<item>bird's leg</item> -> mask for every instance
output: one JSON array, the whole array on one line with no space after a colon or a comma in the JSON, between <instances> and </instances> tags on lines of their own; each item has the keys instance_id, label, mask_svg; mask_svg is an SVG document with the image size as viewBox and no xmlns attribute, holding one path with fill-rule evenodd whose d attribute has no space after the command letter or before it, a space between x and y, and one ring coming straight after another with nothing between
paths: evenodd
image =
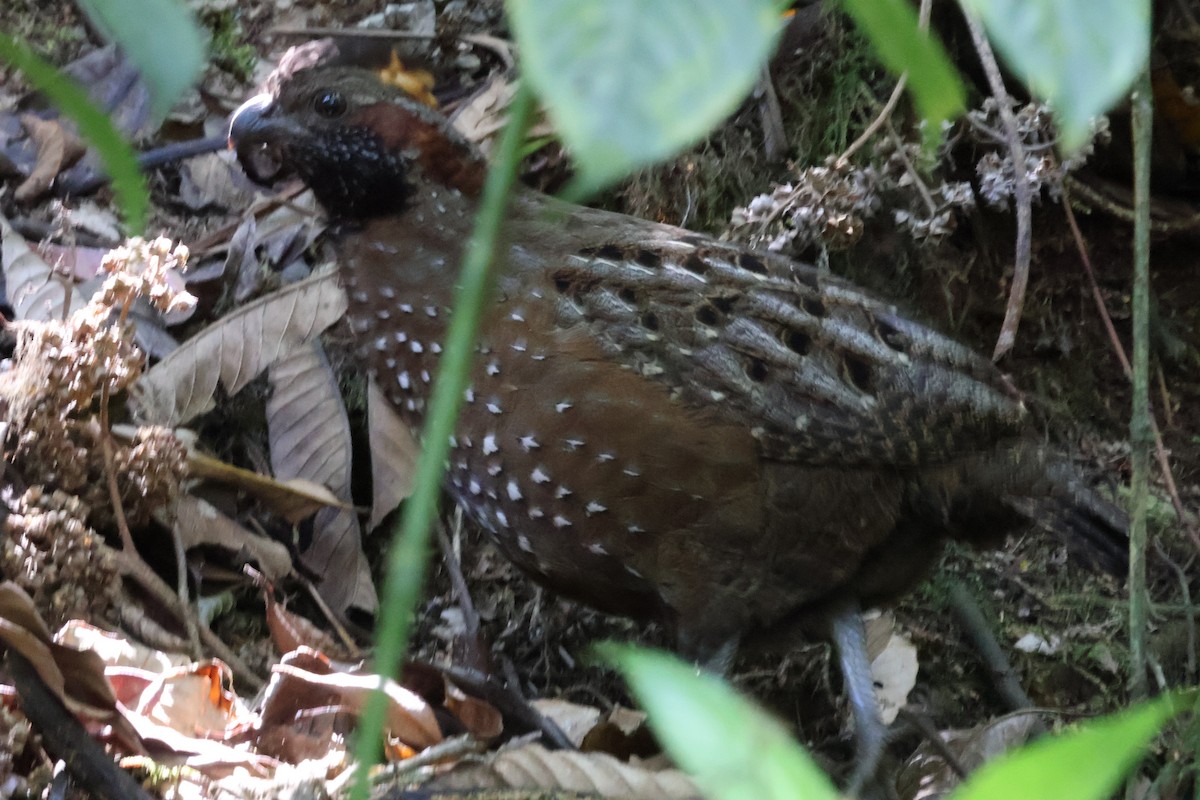
<instances>
[{"instance_id":1,"label":"bird's leg","mask_svg":"<svg viewBox=\"0 0 1200 800\"><path fill-rule=\"evenodd\" d=\"M830 617L830 633L836 649L840 668L842 672L853 715L856 741L855 767L846 790L847 795L857 796L874 781L887 738L887 730L880 717L866 647L866 634L860 609L855 601L841 604Z\"/></svg>"}]
</instances>

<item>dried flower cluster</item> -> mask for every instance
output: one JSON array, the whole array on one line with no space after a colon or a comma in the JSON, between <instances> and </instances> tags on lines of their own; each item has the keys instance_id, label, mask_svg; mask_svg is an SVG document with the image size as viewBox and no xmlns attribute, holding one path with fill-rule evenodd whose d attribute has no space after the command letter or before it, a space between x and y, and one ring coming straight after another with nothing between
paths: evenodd
<instances>
[{"instance_id":1,"label":"dried flower cluster","mask_svg":"<svg viewBox=\"0 0 1200 800\"><path fill-rule=\"evenodd\" d=\"M78 497L59 490L48 492L34 485L19 496L14 496L13 487L5 487L2 500L9 509L0 538L0 570L7 579L15 582L32 597L44 620L54 630L71 618L94 619L104 614L115 598L119 584L111 550L103 546L103 539L87 524L88 508Z\"/></svg>"},{"instance_id":2,"label":"dried flower cluster","mask_svg":"<svg viewBox=\"0 0 1200 800\"><path fill-rule=\"evenodd\" d=\"M1030 103L1013 109L1018 134L1025 151L1025 175L1035 199L1044 191L1054 201L1060 199L1063 177L1079 167L1093 154L1096 142L1105 143L1110 137L1107 119L1103 117L1093 120L1091 142L1066 159L1061 161L1056 151L1057 137L1050 110L1044 104ZM990 205L1006 209L1015 192L1015 173L1013 160L996 99L988 98L979 109L969 112L967 118L969 129L975 141L990 148L979 160L976 166L979 196Z\"/></svg>"},{"instance_id":3,"label":"dried flower cluster","mask_svg":"<svg viewBox=\"0 0 1200 800\"><path fill-rule=\"evenodd\" d=\"M167 429L142 429L130 445L116 441L104 425L110 403L132 386L144 370L144 356L135 344L127 313L137 297L146 297L164 312L192 301L189 295L172 287L170 273L187 261L186 247L173 248L170 241L133 239L106 255L103 266L109 273L102 287L86 305L65 320L16 322L17 348L11 370L0 374L0 407L7 411L2 430L5 457L36 498L9 498L14 521L6 526L4 575L35 581L26 588L41 601L34 589L43 582L53 587L55 568L63 573L63 586L73 581L96 599L108 596L83 578L67 577L70 546L56 544L58 536L71 543L93 535L88 525L103 529L112 516L107 480L110 468L115 476L124 511L131 525L141 525L175 496L186 465L186 450ZM74 606L50 588L52 604L40 606L50 620ZM43 506L42 497L55 498L50 509ZM90 560L85 547L76 558Z\"/></svg>"},{"instance_id":4,"label":"dried flower cluster","mask_svg":"<svg viewBox=\"0 0 1200 800\"><path fill-rule=\"evenodd\" d=\"M779 252L796 251L817 243L834 250L844 249L854 244L861 235L865 221L879 209L879 175L870 167L858 168L846 163L839 164L830 159L822 166L802 170L793 182L778 186L770 193L757 196L745 207L734 210L728 235L753 246Z\"/></svg>"},{"instance_id":5,"label":"dried flower cluster","mask_svg":"<svg viewBox=\"0 0 1200 800\"><path fill-rule=\"evenodd\" d=\"M735 209L726 236L764 249L796 253L814 244L829 250L841 250L857 242L866 223L882 208L890 209L895 225L920 244L934 243L954 233L962 212L976 206L976 193L991 206L1006 208L1015 188L1013 164L996 101L989 97L980 108L969 113L963 132L943 141L932 166L920 143L903 142L894 136L880 138L872 165L856 166L830 158L821 166L801 170L794 180L754 199L745 207ZM1107 120L1101 118L1093 123L1093 142L1064 161L1055 153L1056 135L1049 112L1042 104L1029 104L1013 110L1026 152L1026 175L1036 194L1044 189L1053 200L1059 197L1064 176L1078 167L1092 154L1095 142L1108 139ZM937 167L951 164L954 146L965 140L987 150L977 163L978 185L940 178Z\"/></svg>"}]
</instances>

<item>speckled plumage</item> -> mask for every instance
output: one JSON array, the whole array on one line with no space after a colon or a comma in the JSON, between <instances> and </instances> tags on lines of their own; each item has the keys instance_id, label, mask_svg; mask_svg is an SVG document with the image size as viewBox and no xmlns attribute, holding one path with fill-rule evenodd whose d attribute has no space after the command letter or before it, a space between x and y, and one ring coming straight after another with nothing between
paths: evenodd
<instances>
[{"instance_id":1,"label":"speckled plumage","mask_svg":"<svg viewBox=\"0 0 1200 800\"><path fill-rule=\"evenodd\" d=\"M673 227L567 204L524 189L512 201L498 258L495 296L486 313L467 401L453 444L447 489L516 563L552 587L605 610L660 619L677 629L683 649L698 658L719 658L734 643L798 621L819 629L839 610L888 600L917 580L947 538L987 541L1023 523L1031 501L1079 512L1085 534L1101 539L1121 518L1056 467L1048 471L1041 448L1022 437L1023 406L1017 393L990 362L847 282L778 255L758 253ZM339 267L350 302L349 321L369 370L403 418L419 432L439 356L457 269L475 209L485 165L472 148L444 127L440 118L358 71L314 69L284 81L278 95L234 122L232 136L243 151L260 148L303 177L341 227L335 237ZM333 119L313 111L334 90L346 108ZM346 157L348 141L371 154Z\"/></svg>"}]
</instances>

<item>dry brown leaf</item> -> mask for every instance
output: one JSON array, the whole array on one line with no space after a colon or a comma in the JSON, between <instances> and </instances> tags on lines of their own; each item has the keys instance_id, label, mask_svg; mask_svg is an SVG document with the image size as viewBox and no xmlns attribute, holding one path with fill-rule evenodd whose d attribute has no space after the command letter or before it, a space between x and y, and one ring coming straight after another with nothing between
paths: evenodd
<instances>
[{"instance_id":1,"label":"dry brown leaf","mask_svg":"<svg viewBox=\"0 0 1200 800\"><path fill-rule=\"evenodd\" d=\"M95 653L73 649L54 642L28 594L11 581L0 582L0 642L24 656L34 668L45 685L77 716L111 725L121 741L133 747L137 746L138 738L117 709L115 695L105 676L104 663Z\"/></svg>"},{"instance_id":2,"label":"dry brown leaf","mask_svg":"<svg viewBox=\"0 0 1200 800\"><path fill-rule=\"evenodd\" d=\"M689 777L679 770L671 769L655 772L622 762L605 754L547 750L540 745L527 745L500 751L487 763L465 763L431 782L428 787L448 790L495 788L535 789L594 793L604 797L617 797L629 800L670 800L676 798L701 798L700 793Z\"/></svg>"},{"instance_id":3,"label":"dry brown leaf","mask_svg":"<svg viewBox=\"0 0 1200 800\"><path fill-rule=\"evenodd\" d=\"M87 298L67 279L62 276L35 252L4 218L0 217L0 254L8 299L12 305L18 320L42 321L62 318L83 307ZM63 310L69 296L70 307Z\"/></svg>"},{"instance_id":4,"label":"dry brown leaf","mask_svg":"<svg viewBox=\"0 0 1200 800\"><path fill-rule=\"evenodd\" d=\"M326 507L350 509L349 505L340 500L323 486L303 479L283 481L232 465L198 452L189 451L188 472L190 477L201 478L234 486L254 496L272 512L295 524Z\"/></svg>"},{"instance_id":5,"label":"dry brown leaf","mask_svg":"<svg viewBox=\"0 0 1200 800\"><path fill-rule=\"evenodd\" d=\"M500 735L504 728L502 715L493 705L484 700L467 694L460 688L449 680L445 680L443 706L461 722L471 736L480 741L488 741Z\"/></svg>"},{"instance_id":6,"label":"dry brown leaf","mask_svg":"<svg viewBox=\"0 0 1200 800\"><path fill-rule=\"evenodd\" d=\"M306 648L341 659L348 655L338 643L326 632L307 619L288 610L282 603L276 602L271 586L261 586L266 607L266 619L272 642L278 652L284 654Z\"/></svg>"},{"instance_id":7,"label":"dry brown leaf","mask_svg":"<svg viewBox=\"0 0 1200 800\"><path fill-rule=\"evenodd\" d=\"M230 150L204 154L185 160L180 167L179 199L186 207L197 211L212 206L225 210L246 208L253 201L254 193L244 180L238 181L234 178L235 170L240 170L235 164L236 155Z\"/></svg>"},{"instance_id":8,"label":"dry brown leaf","mask_svg":"<svg viewBox=\"0 0 1200 800\"><path fill-rule=\"evenodd\" d=\"M1034 712L1018 712L969 729L938 732L947 749L954 754L961 766L969 773L988 761L1026 742L1043 715ZM936 800L949 794L961 781L938 750L927 742L923 742L902 767L896 778L896 789L901 798L920 798L924 800Z\"/></svg>"},{"instance_id":9,"label":"dry brown leaf","mask_svg":"<svg viewBox=\"0 0 1200 800\"><path fill-rule=\"evenodd\" d=\"M599 723L602 715L600 709L560 699L534 699L529 703L545 717L555 723L575 746L579 747L588 733Z\"/></svg>"},{"instance_id":10,"label":"dry brown leaf","mask_svg":"<svg viewBox=\"0 0 1200 800\"><path fill-rule=\"evenodd\" d=\"M507 120L507 112L516 91L516 84L500 76L494 76L485 88L474 95L455 112L451 121L455 129L469 140L477 144L484 153L488 155L493 142ZM531 139L554 135L554 129L543 112L539 112L526 136Z\"/></svg>"},{"instance_id":11,"label":"dry brown leaf","mask_svg":"<svg viewBox=\"0 0 1200 800\"><path fill-rule=\"evenodd\" d=\"M278 478L309 480L326 486L334 495L348 502L350 495L352 448L350 428L336 377L319 342L313 342L273 364L269 372L272 391L266 409L272 468ZM369 564L363 552L361 530L357 515L352 511L324 509L315 516L311 545L300 555L305 565L314 573L319 594L339 614L352 607L372 615L379 607Z\"/></svg>"},{"instance_id":12,"label":"dry brown leaf","mask_svg":"<svg viewBox=\"0 0 1200 800\"><path fill-rule=\"evenodd\" d=\"M65 129L59 120L44 120L32 114L22 114L19 120L37 147L37 161L32 171L14 192L14 198L20 202L26 202L37 199L47 192L60 172L79 160L86 152L86 148L78 136Z\"/></svg>"},{"instance_id":13,"label":"dry brown leaf","mask_svg":"<svg viewBox=\"0 0 1200 800\"><path fill-rule=\"evenodd\" d=\"M411 493L413 476L420 449L410 429L394 410L374 381L370 380L368 384L368 433L374 494L368 530L374 530L393 509Z\"/></svg>"},{"instance_id":14,"label":"dry brown leaf","mask_svg":"<svg viewBox=\"0 0 1200 800\"><path fill-rule=\"evenodd\" d=\"M388 734L417 749L427 747L442 741L442 736L433 711L423 698L390 679L385 681L383 690L389 700L386 721ZM373 698L381 680L377 674L333 671L323 674L302 669L286 664L274 666L273 671L302 681L311 686L333 690L344 706L359 714L365 704Z\"/></svg>"},{"instance_id":15,"label":"dry brown leaf","mask_svg":"<svg viewBox=\"0 0 1200 800\"><path fill-rule=\"evenodd\" d=\"M280 290L239 309L199 333L145 373L136 386L138 411L144 420L173 427L212 407L218 385L234 394L278 359L312 340L344 314L347 301L333 273L325 272Z\"/></svg>"},{"instance_id":16,"label":"dry brown leaf","mask_svg":"<svg viewBox=\"0 0 1200 800\"><path fill-rule=\"evenodd\" d=\"M271 366L269 373L271 394L266 404L266 413L272 470L279 480L302 478L324 486L343 501L349 499L352 452L350 428L336 377L319 342L314 341L289 353Z\"/></svg>"},{"instance_id":17,"label":"dry brown leaf","mask_svg":"<svg viewBox=\"0 0 1200 800\"><path fill-rule=\"evenodd\" d=\"M130 640L123 635L102 629L81 620L70 620L63 625L55 635L55 641L65 647L92 652L101 658L106 667L131 667L150 672L165 672L192 662L189 656L178 654L169 654Z\"/></svg>"},{"instance_id":18,"label":"dry brown leaf","mask_svg":"<svg viewBox=\"0 0 1200 800\"><path fill-rule=\"evenodd\" d=\"M278 580L292 573L292 562L288 550L283 544L252 532L241 526L205 501L190 495L182 495L174 507L174 526L185 550L199 546L216 547L254 561L260 571L271 580Z\"/></svg>"}]
</instances>

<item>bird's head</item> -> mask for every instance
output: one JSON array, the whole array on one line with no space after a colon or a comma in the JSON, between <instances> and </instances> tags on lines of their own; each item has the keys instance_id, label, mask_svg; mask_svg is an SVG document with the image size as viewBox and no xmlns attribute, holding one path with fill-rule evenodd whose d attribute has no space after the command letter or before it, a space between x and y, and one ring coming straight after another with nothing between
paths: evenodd
<instances>
[{"instance_id":1,"label":"bird's head","mask_svg":"<svg viewBox=\"0 0 1200 800\"><path fill-rule=\"evenodd\" d=\"M330 216L346 219L365 219L403 210L417 186L432 185L474 196L480 191L486 167L482 158L468 142L454 131L444 116L382 81L376 73L361 69L318 67L301 70L281 80L272 92L249 99L231 117L228 137L249 177L264 184L295 173L311 188Z\"/></svg>"}]
</instances>

